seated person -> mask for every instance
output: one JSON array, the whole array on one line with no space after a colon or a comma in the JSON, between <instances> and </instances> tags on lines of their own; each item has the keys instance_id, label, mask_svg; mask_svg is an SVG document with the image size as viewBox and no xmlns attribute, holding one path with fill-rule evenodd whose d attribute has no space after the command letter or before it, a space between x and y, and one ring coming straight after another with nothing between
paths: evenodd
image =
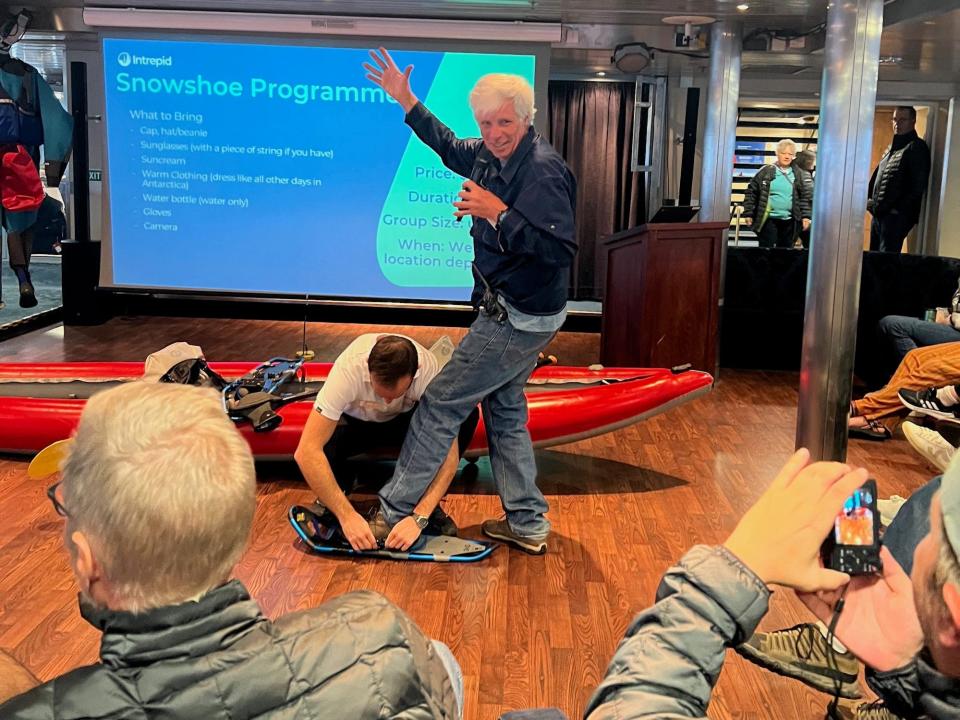
<instances>
[{"instance_id":1,"label":"seated person","mask_svg":"<svg viewBox=\"0 0 960 720\"><path fill-rule=\"evenodd\" d=\"M861 666L856 655L835 638L832 653L828 652L827 625L823 621L816 623L803 623L787 629L770 632L757 632L742 645L735 648L745 658L779 674L796 679L817 690L850 698L862 697L858 682ZM884 579L913 575L916 550L931 531L931 507L934 497L941 488L941 477L937 476L912 494L899 509L881 541L903 573L896 573L890 568L885 568ZM899 718L882 700L878 703L863 703L854 710L854 718ZM960 473L955 469L948 481L953 493L960 493ZM801 597L816 614L821 615L816 598ZM855 632L869 634L871 622ZM960 675L960 664L954 664L954 673ZM888 622L901 622L900 618L892 617ZM960 507L954 516L960 522ZM885 622L884 617L877 617L875 622ZM900 706L900 712L907 712L907 708ZM865 580L857 579L853 582L859 584ZM960 582L960 576L953 579Z\"/></svg>"},{"instance_id":2,"label":"seated person","mask_svg":"<svg viewBox=\"0 0 960 720\"><path fill-rule=\"evenodd\" d=\"M954 293L947 314L939 313L933 322L909 316L891 315L883 317L879 322L878 331L895 353L897 362L901 361L911 350L922 347L960 341L960 284Z\"/></svg>"},{"instance_id":3,"label":"seated person","mask_svg":"<svg viewBox=\"0 0 960 720\"><path fill-rule=\"evenodd\" d=\"M623 718L705 717L711 691L719 676L727 648L744 641L767 612L771 592L766 585L775 584L806 590L835 589L850 581L847 575L820 567L819 550L846 498L867 479L867 472L838 463L809 463L809 452L800 450L789 460L757 503L746 513L722 547L696 546L664 574L657 592L657 603L636 617L619 646L597 691L588 703L586 716L592 720Z\"/></svg>"},{"instance_id":4,"label":"seated person","mask_svg":"<svg viewBox=\"0 0 960 720\"><path fill-rule=\"evenodd\" d=\"M920 389L954 383L960 380L960 341L915 349L908 352L887 384L880 390L869 393L862 398L851 403L851 414L848 424L850 436L874 440L884 440L890 438L901 417L908 413L898 393L905 389Z\"/></svg>"},{"instance_id":5,"label":"seated person","mask_svg":"<svg viewBox=\"0 0 960 720\"><path fill-rule=\"evenodd\" d=\"M78 668L12 699L0 707L2 718L167 718L207 720L211 718L317 718L333 707L342 718L460 718L459 669L446 647L430 641L404 613L373 592L352 592L312 609L269 621L238 580L228 580L248 541L255 508L255 470L249 447L223 412L218 396L210 390L174 384L129 383L93 396L86 406L60 480L48 493L56 511L65 517L64 541L80 589L80 614L103 633L99 664Z\"/></svg>"},{"instance_id":6,"label":"seated person","mask_svg":"<svg viewBox=\"0 0 960 720\"><path fill-rule=\"evenodd\" d=\"M914 532L897 543L900 558L911 542L917 545L909 577L888 548L882 548L883 575L850 577L820 566L819 550L846 498L867 479L867 471L836 463L809 463L809 454L803 449L793 456L757 503L744 516L722 547L693 547L677 565L666 572L657 593L658 602L635 618L614 656L606 676L588 704L587 718L629 718L705 717L710 694L722 668L726 648L749 638L769 607L769 583L794 588L820 619L828 622L845 586L845 603L836 626L836 637L870 667L867 676L872 687L890 706L887 716L955 718L960 707L960 540L960 461L952 463L939 489L929 490L929 531L913 521L905 505L901 513Z\"/></svg>"},{"instance_id":7,"label":"seated person","mask_svg":"<svg viewBox=\"0 0 960 720\"><path fill-rule=\"evenodd\" d=\"M346 539L355 550L376 549L377 543L366 519L359 514L347 497L355 485L355 475L348 459L357 455L387 448L396 455L402 446L415 408L426 388L440 370L440 363L431 352L411 339L400 335L364 334L355 339L338 357L317 397L314 408L305 425L295 456L302 473L323 507L335 515ZM476 407L462 425L435 479L422 497L412 516L399 523L384 543L387 547L406 550L414 543L429 520L444 534L456 535L456 527L439 506L478 424L479 411Z\"/></svg>"}]
</instances>

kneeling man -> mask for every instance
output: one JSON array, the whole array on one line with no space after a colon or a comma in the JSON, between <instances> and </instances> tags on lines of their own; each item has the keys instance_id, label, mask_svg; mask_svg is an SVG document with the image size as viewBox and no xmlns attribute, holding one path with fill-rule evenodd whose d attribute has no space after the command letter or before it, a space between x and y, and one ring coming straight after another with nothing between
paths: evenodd
<instances>
[{"instance_id":1,"label":"kneeling man","mask_svg":"<svg viewBox=\"0 0 960 720\"><path fill-rule=\"evenodd\" d=\"M366 519L357 512L347 496L355 488L355 475L347 459L358 455L388 448L398 453L405 439L415 407L429 384L440 370L440 363L431 352L408 337L398 334L362 334L350 344L336 360L316 400L315 410L307 420L295 457L304 477L322 505L336 516L345 537L355 550L376 549L377 542ZM410 515L395 526L384 544L390 548L407 551L430 521L446 534L456 534L456 527L439 507L439 502L447 490L478 423L479 411L476 407L463 424L435 478Z\"/></svg>"}]
</instances>

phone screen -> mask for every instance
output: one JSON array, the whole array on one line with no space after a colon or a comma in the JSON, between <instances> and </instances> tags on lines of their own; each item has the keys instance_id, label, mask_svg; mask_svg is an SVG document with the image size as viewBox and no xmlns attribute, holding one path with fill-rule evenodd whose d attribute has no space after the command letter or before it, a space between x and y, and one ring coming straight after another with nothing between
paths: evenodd
<instances>
[{"instance_id":1,"label":"phone screen","mask_svg":"<svg viewBox=\"0 0 960 720\"><path fill-rule=\"evenodd\" d=\"M874 526L875 519L874 512L871 507L874 503L874 499L870 490L864 486L855 491L845 502L841 511L835 520L834 537L835 541L838 545L853 546L869 546L873 544L875 535Z\"/></svg>"}]
</instances>

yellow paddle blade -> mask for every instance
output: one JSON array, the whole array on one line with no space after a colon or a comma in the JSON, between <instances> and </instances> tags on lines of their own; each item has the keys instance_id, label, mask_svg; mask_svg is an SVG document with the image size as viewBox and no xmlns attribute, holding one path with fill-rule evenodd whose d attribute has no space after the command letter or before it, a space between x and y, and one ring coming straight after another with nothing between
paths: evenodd
<instances>
[{"instance_id":1,"label":"yellow paddle blade","mask_svg":"<svg viewBox=\"0 0 960 720\"><path fill-rule=\"evenodd\" d=\"M43 449L33 458L28 467L27 472L28 477L32 479L41 479L49 476L59 471L62 462L65 458L74 439L63 439L55 442Z\"/></svg>"}]
</instances>

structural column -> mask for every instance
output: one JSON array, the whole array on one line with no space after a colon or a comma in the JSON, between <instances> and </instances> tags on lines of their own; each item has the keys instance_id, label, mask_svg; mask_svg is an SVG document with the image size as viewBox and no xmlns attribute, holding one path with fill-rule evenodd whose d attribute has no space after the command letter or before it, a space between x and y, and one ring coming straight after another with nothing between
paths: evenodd
<instances>
[{"instance_id":1,"label":"structural column","mask_svg":"<svg viewBox=\"0 0 960 720\"><path fill-rule=\"evenodd\" d=\"M883 19L883 0L833 0L828 9L819 124L818 156L807 286L796 444L809 448L814 459L841 460L846 457L847 427L855 349L863 239L864 210L870 169L872 133L878 73L878 61Z\"/></svg>"},{"instance_id":2,"label":"structural column","mask_svg":"<svg viewBox=\"0 0 960 720\"><path fill-rule=\"evenodd\" d=\"M718 221L729 221L740 82L742 45L741 25L735 22L719 21L711 25L709 77L706 106L708 110L704 133L700 201L701 206L700 219L705 222Z\"/></svg>"}]
</instances>

